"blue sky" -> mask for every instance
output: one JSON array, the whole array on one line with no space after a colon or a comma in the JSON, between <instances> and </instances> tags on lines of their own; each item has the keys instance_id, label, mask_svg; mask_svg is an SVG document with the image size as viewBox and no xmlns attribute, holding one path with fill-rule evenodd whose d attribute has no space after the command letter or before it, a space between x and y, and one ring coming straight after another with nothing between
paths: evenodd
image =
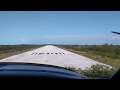
<instances>
[{"instance_id":1,"label":"blue sky","mask_svg":"<svg viewBox=\"0 0 120 90\"><path fill-rule=\"evenodd\" d=\"M120 44L120 35L115 34L111 33L111 31L115 31L120 32L120 11L0 11L0 44L50 44L87 44L101 44L105 43L114 44Z\"/></svg>"}]
</instances>

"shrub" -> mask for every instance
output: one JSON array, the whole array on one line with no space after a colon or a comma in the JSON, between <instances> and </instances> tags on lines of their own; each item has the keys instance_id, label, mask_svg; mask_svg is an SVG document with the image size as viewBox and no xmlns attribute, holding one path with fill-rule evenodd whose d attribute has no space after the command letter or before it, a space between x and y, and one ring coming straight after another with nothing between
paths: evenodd
<instances>
[{"instance_id":1,"label":"shrub","mask_svg":"<svg viewBox=\"0 0 120 90\"><path fill-rule=\"evenodd\" d=\"M81 74L86 75L90 75L103 76L110 76L114 74L117 70L118 69L107 67L109 66L102 65L96 64L98 65L93 65L89 68L87 68L84 70L83 70L80 68L76 69L73 67L66 67L66 68Z\"/></svg>"}]
</instances>

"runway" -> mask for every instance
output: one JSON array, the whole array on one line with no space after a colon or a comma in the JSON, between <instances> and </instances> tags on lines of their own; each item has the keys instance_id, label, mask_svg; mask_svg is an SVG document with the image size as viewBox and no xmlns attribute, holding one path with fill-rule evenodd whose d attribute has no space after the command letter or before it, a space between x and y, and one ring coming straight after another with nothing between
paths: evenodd
<instances>
[{"instance_id":1,"label":"runway","mask_svg":"<svg viewBox=\"0 0 120 90\"><path fill-rule=\"evenodd\" d=\"M88 58L74 53L67 51L57 47L51 45L47 45L47 46L42 47L34 50L23 53L16 55L0 60L0 62L23 62L27 63L27 62L31 63L35 63L46 64L58 66L65 67L72 67L84 69L91 67L91 66L96 64L100 64L107 65L102 63L101 63Z\"/></svg>"}]
</instances>

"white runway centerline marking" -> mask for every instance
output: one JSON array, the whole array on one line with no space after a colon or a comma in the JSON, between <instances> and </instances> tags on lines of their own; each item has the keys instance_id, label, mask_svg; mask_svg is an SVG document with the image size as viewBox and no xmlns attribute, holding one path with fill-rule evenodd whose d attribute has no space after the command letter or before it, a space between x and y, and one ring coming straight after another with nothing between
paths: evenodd
<instances>
[{"instance_id":1,"label":"white runway centerline marking","mask_svg":"<svg viewBox=\"0 0 120 90\"><path fill-rule=\"evenodd\" d=\"M106 65L106 64L101 63L85 57L71 52L67 51L51 45L48 45L43 47L30 51L20 54L16 55L0 60L0 62L24 62L28 63L26 62L33 63L46 64L58 66L65 67L72 67L84 69L87 67L88 68L92 66L93 65L97 64L101 64Z\"/></svg>"}]
</instances>

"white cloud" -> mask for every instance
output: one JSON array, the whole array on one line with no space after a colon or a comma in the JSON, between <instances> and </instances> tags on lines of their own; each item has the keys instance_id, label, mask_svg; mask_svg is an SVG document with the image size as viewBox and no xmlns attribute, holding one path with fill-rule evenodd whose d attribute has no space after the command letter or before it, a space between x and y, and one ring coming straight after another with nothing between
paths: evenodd
<instances>
[{"instance_id":1,"label":"white cloud","mask_svg":"<svg viewBox=\"0 0 120 90\"><path fill-rule=\"evenodd\" d=\"M115 38L116 37L112 37L111 40L114 40Z\"/></svg>"},{"instance_id":2,"label":"white cloud","mask_svg":"<svg viewBox=\"0 0 120 90\"><path fill-rule=\"evenodd\" d=\"M50 44L48 43L55 44L87 44L85 43L90 44L102 44L106 43L111 44L120 44L120 36L118 35L54 35L50 36L42 36L34 38L18 38L17 40L17 38L6 40L2 40L10 43L20 43L35 44Z\"/></svg>"},{"instance_id":3,"label":"white cloud","mask_svg":"<svg viewBox=\"0 0 120 90\"><path fill-rule=\"evenodd\" d=\"M25 39L20 40L23 42L25 42Z\"/></svg>"},{"instance_id":4,"label":"white cloud","mask_svg":"<svg viewBox=\"0 0 120 90\"><path fill-rule=\"evenodd\" d=\"M24 38L22 38L21 41L21 43L28 43L28 39Z\"/></svg>"}]
</instances>

